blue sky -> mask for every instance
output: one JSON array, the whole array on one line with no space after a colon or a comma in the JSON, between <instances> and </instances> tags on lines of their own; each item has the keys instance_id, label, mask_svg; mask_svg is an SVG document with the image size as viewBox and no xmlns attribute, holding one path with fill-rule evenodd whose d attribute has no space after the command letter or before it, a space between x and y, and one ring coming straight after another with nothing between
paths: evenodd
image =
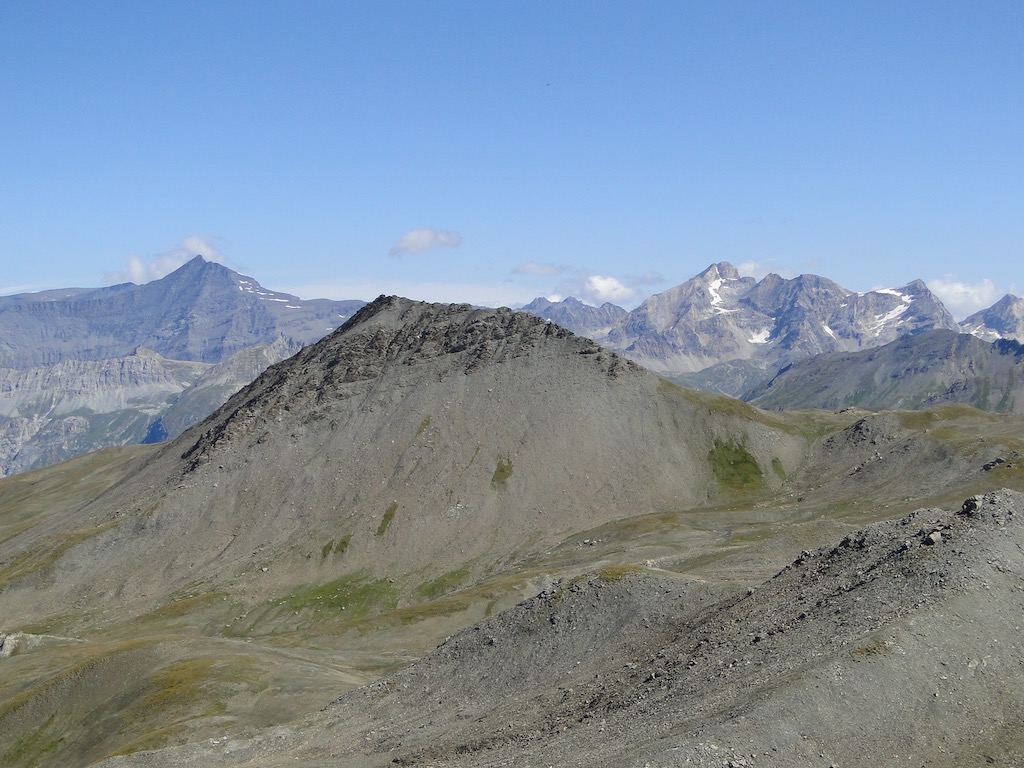
<instances>
[{"instance_id":1,"label":"blue sky","mask_svg":"<svg viewBox=\"0 0 1024 768\"><path fill-rule=\"evenodd\" d=\"M574 296L629 306L724 259L755 275L817 273L856 291L925 279L958 316L1024 288L1024 4L1017 2L385 2L49 2L6 3L0 13L0 293L153 279L197 252L299 297L366 298L393 292L419 299L516 305L538 296Z\"/></svg>"}]
</instances>

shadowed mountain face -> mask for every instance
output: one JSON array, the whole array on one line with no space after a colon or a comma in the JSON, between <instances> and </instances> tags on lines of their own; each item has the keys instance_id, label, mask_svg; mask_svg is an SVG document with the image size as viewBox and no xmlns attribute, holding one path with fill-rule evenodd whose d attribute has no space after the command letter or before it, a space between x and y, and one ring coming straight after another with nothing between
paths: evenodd
<instances>
[{"instance_id":1,"label":"shadowed mountain face","mask_svg":"<svg viewBox=\"0 0 1024 768\"><path fill-rule=\"evenodd\" d=\"M745 395L744 399L766 408L836 408L854 406L869 408L923 408L955 403L1003 413L1024 413L1024 346L1006 339L991 344L972 335L936 330L905 338L877 349L847 354L827 354L801 361L785 368L769 381Z\"/></svg>"}]
</instances>

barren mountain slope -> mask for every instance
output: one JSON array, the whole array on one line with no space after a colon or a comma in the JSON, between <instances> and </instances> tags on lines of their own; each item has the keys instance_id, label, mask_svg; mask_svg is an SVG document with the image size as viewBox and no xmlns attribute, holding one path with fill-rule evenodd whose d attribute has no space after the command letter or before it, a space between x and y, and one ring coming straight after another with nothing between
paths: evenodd
<instances>
[{"instance_id":1,"label":"barren mountain slope","mask_svg":"<svg viewBox=\"0 0 1024 768\"><path fill-rule=\"evenodd\" d=\"M1007 490L967 500L957 512L928 509L848 535L834 545L803 553L762 586L717 599L707 585L611 569L585 579L556 584L535 598L457 634L412 667L346 695L304 723L247 739L108 761L105 766L242 765L378 766L391 765L499 766L512 764L582 766L869 766L903 764L951 768L969 765L1019 765L1024 753L1024 496Z\"/></svg>"}]
</instances>

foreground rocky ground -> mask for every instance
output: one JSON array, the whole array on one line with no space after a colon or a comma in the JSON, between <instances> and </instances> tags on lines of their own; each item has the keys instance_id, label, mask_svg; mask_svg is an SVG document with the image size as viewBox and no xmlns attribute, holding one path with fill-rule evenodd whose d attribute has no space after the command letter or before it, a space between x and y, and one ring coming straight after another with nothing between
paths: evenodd
<instances>
[{"instance_id":1,"label":"foreground rocky ground","mask_svg":"<svg viewBox=\"0 0 1024 768\"><path fill-rule=\"evenodd\" d=\"M805 552L762 585L738 593L709 584L624 568L608 568L578 579L554 583L535 597L457 634L413 666L347 694L305 721L245 738L214 739L203 745L112 759L103 766L212 765L417 765L734 766L1021 765L1024 751L1024 495L1005 491L968 499L957 511L926 509L846 535L833 546Z\"/></svg>"}]
</instances>

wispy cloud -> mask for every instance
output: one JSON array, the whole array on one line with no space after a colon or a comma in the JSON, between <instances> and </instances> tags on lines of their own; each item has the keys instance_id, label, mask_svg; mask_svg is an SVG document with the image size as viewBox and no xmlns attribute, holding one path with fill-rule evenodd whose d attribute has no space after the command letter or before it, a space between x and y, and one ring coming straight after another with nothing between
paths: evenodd
<instances>
[{"instance_id":1,"label":"wispy cloud","mask_svg":"<svg viewBox=\"0 0 1024 768\"><path fill-rule=\"evenodd\" d=\"M960 320L979 310L989 307L1009 291L998 289L991 279L984 278L975 283L968 283L957 280L954 275L947 275L943 278L935 278L926 281L929 288L943 303L956 318Z\"/></svg>"},{"instance_id":2,"label":"wispy cloud","mask_svg":"<svg viewBox=\"0 0 1024 768\"><path fill-rule=\"evenodd\" d=\"M556 276L566 273L566 267L548 263L541 263L530 261L515 266L512 270L513 274L526 274L540 276Z\"/></svg>"},{"instance_id":3,"label":"wispy cloud","mask_svg":"<svg viewBox=\"0 0 1024 768\"><path fill-rule=\"evenodd\" d=\"M600 304L607 302L617 303L631 301L636 295L636 290L628 286L615 277L604 275L590 275L584 280L581 299Z\"/></svg>"},{"instance_id":4,"label":"wispy cloud","mask_svg":"<svg viewBox=\"0 0 1024 768\"><path fill-rule=\"evenodd\" d=\"M438 247L457 247L461 244L463 239L460 233L453 231L438 230L430 227L422 227L410 231L401 236L389 251L389 255L394 257L406 254L417 254Z\"/></svg>"},{"instance_id":5,"label":"wispy cloud","mask_svg":"<svg viewBox=\"0 0 1024 768\"><path fill-rule=\"evenodd\" d=\"M140 284L164 277L180 267L198 255L211 262L223 263L223 258L220 252L205 236L191 235L182 240L178 245L164 252L148 258L133 254L128 257L125 265L121 270L105 273L104 280L109 283L131 282Z\"/></svg>"}]
</instances>

